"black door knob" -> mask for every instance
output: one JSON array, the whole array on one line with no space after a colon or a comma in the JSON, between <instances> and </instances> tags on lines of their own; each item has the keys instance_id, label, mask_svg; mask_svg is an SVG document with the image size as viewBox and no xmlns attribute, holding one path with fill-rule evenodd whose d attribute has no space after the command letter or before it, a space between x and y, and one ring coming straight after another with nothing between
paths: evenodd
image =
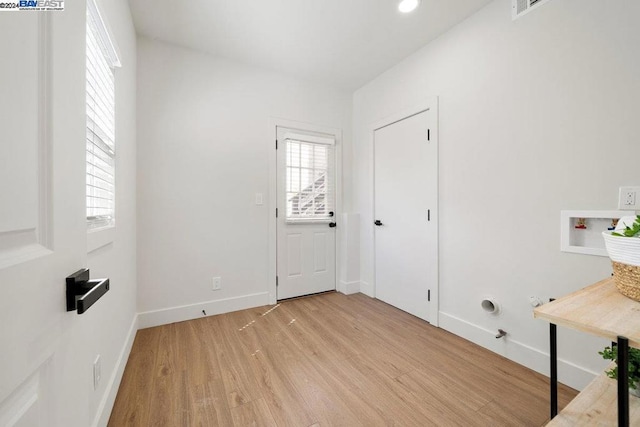
<instances>
[{"instance_id":1,"label":"black door knob","mask_svg":"<svg viewBox=\"0 0 640 427\"><path fill-rule=\"evenodd\" d=\"M329 227L334 228L338 225L334 222L330 222L329 225Z\"/></svg>"},{"instance_id":2,"label":"black door knob","mask_svg":"<svg viewBox=\"0 0 640 427\"><path fill-rule=\"evenodd\" d=\"M374 224L377 226L381 226L384 224L379 220L375 220Z\"/></svg>"}]
</instances>

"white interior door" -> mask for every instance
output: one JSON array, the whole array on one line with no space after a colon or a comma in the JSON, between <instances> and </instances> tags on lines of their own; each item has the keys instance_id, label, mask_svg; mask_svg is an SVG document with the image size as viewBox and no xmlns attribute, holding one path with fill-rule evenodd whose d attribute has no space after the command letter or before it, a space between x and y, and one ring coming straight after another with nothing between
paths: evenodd
<instances>
[{"instance_id":1,"label":"white interior door","mask_svg":"<svg viewBox=\"0 0 640 427\"><path fill-rule=\"evenodd\" d=\"M83 54L83 26L76 28L86 10L82 7L70 7L61 12L9 12L0 14L0 51L4 65L0 70L0 250L0 426L58 426L63 415L79 410L74 405L85 406L85 401L61 401L62 390L68 396L70 390L84 390L84 377L78 364L81 356L72 345L78 326L77 313L67 313L65 303L65 278L86 264L85 181L85 158L84 85L68 84L84 78L83 67L70 67L69 63L84 65L84 57L73 63L70 52ZM65 45L65 41L79 39L79 45Z\"/></svg>"},{"instance_id":2,"label":"white interior door","mask_svg":"<svg viewBox=\"0 0 640 427\"><path fill-rule=\"evenodd\" d=\"M374 131L375 184L375 292L377 298L430 322L434 314L430 310L437 297L437 176L437 136L435 130L436 115L433 108L399 120Z\"/></svg>"},{"instance_id":3,"label":"white interior door","mask_svg":"<svg viewBox=\"0 0 640 427\"><path fill-rule=\"evenodd\" d=\"M332 290L336 289L336 255L335 234L337 214L336 210L335 137L324 136L278 127L277 132L278 145L277 157L277 299L284 299Z\"/></svg>"}]
</instances>

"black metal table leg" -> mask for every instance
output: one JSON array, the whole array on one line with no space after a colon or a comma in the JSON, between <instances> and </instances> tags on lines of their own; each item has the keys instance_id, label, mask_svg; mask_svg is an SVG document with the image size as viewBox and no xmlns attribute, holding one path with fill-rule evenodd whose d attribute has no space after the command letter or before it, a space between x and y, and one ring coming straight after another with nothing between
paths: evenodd
<instances>
[{"instance_id":1,"label":"black metal table leg","mask_svg":"<svg viewBox=\"0 0 640 427\"><path fill-rule=\"evenodd\" d=\"M550 322L550 419L553 419L558 413L558 382L557 369L558 365L557 352L557 326Z\"/></svg>"},{"instance_id":2,"label":"black metal table leg","mask_svg":"<svg viewBox=\"0 0 640 427\"><path fill-rule=\"evenodd\" d=\"M617 361L616 361L618 372L617 370L618 400L618 427L629 427L630 423L629 416L629 393L628 374L629 352L629 343L627 338L618 335L617 350Z\"/></svg>"}]
</instances>

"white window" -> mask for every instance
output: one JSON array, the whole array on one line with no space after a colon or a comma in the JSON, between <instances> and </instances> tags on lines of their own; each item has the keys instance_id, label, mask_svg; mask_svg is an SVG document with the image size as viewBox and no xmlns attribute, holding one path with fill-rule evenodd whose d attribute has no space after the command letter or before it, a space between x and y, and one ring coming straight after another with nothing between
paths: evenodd
<instances>
[{"instance_id":1,"label":"white window","mask_svg":"<svg viewBox=\"0 0 640 427\"><path fill-rule=\"evenodd\" d=\"M334 148L334 139L299 135L285 136L286 148L286 220L290 222L303 221L330 221L334 215L335 197Z\"/></svg>"},{"instance_id":2,"label":"white window","mask_svg":"<svg viewBox=\"0 0 640 427\"><path fill-rule=\"evenodd\" d=\"M93 0L88 0L87 5L86 50L86 213L88 225L91 228L113 225L115 220L115 106L115 81L114 68L120 65L104 22Z\"/></svg>"}]
</instances>

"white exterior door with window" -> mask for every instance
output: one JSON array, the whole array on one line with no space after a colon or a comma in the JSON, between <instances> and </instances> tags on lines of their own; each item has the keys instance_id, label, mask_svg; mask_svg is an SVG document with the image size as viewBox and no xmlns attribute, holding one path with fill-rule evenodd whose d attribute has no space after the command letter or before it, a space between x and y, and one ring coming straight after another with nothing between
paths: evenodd
<instances>
[{"instance_id":1,"label":"white exterior door with window","mask_svg":"<svg viewBox=\"0 0 640 427\"><path fill-rule=\"evenodd\" d=\"M322 135L278 127L277 132L278 145L277 158L277 299L284 299L332 290L336 289L336 258L335 251L336 207L335 136Z\"/></svg>"}]
</instances>

